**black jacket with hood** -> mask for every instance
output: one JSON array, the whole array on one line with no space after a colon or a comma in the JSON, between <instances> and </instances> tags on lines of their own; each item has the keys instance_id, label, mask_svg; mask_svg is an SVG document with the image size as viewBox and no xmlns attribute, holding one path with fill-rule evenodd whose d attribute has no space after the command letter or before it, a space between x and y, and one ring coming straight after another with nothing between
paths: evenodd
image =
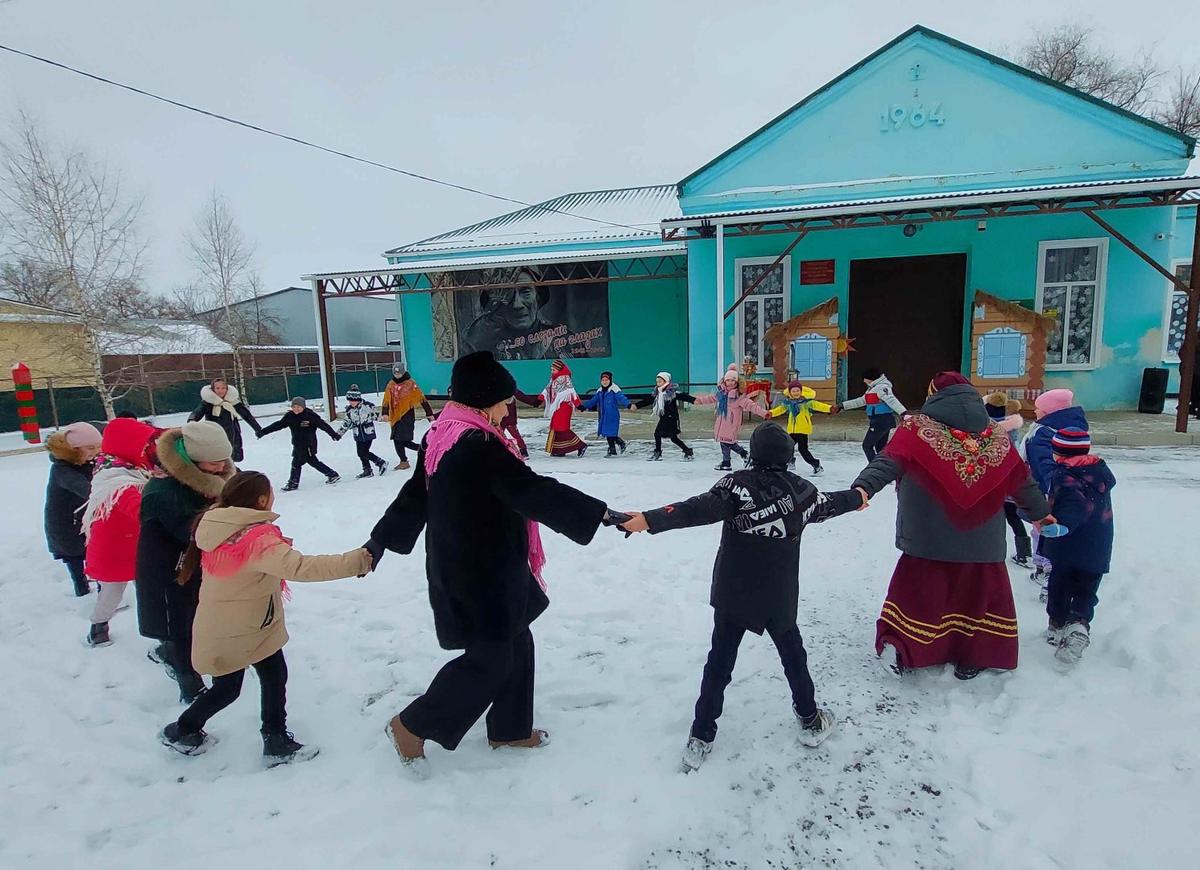
<instances>
[{"instance_id":1,"label":"black jacket with hood","mask_svg":"<svg viewBox=\"0 0 1200 870\"><path fill-rule=\"evenodd\" d=\"M293 461L301 464L317 454L317 430L321 429L336 441L340 437L326 421L313 411L306 407L298 414L289 410L278 420L260 430L259 438L286 428L290 430L293 450Z\"/></svg>"},{"instance_id":2,"label":"black jacket with hood","mask_svg":"<svg viewBox=\"0 0 1200 870\"><path fill-rule=\"evenodd\" d=\"M766 629L785 629L796 624L801 537L805 527L858 509L862 504L861 494L853 490L821 493L810 482L787 470L793 447L789 436L777 424L769 423L756 428L751 444L753 466L722 477L708 492L643 514L652 533L722 522L721 540L713 570L709 604L725 619L759 635ZM760 432L768 426L778 431L767 436L779 441L786 454L768 466L753 458Z\"/></svg>"}]
</instances>

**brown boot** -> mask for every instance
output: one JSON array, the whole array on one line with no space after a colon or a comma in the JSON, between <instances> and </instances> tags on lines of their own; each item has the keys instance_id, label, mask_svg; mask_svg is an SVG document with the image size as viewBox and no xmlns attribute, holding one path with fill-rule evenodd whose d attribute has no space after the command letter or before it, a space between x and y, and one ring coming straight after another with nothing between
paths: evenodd
<instances>
[{"instance_id":1,"label":"brown boot","mask_svg":"<svg viewBox=\"0 0 1200 870\"><path fill-rule=\"evenodd\" d=\"M524 739L512 741L494 741L489 739L488 743L492 749L505 748L519 748L536 749L543 748L549 745L550 741L550 735L546 731L539 729L535 729L530 737Z\"/></svg>"},{"instance_id":2,"label":"brown boot","mask_svg":"<svg viewBox=\"0 0 1200 870\"><path fill-rule=\"evenodd\" d=\"M406 729L398 714L389 721L386 731L392 742L395 749L405 764L411 764L416 761L425 759L424 746L425 740Z\"/></svg>"},{"instance_id":3,"label":"brown boot","mask_svg":"<svg viewBox=\"0 0 1200 870\"><path fill-rule=\"evenodd\" d=\"M409 461L401 461L395 465L393 470L407 470L411 467Z\"/></svg>"}]
</instances>

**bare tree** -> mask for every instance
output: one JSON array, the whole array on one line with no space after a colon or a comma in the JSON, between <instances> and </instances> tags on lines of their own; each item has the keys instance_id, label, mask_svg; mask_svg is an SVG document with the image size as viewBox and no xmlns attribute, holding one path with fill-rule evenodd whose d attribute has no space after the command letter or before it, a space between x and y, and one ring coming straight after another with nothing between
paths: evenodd
<instances>
[{"instance_id":1,"label":"bare tree","mask_svg":"<svg viewBox=\"0 0 1200 870\"><path fill-rule=\"evenodd\" d=\"M264 343L261 339L261 320L259 306L253 303L260 294L260 280L253 267L254 247L246 238L221 194L214 189L198 214L186 241L197 279L190 289L177 293L177 298L186 299L215 334L231 345L237 386L245 394L245 370L242 354L243 348Z\"/></svg>"},{"instance_id":2,"label":"bare tree","mask_svg":"<svg viewBox=\"0 0 1200 870\"><path fill-rule=\"evenodd\" d=\"M129 390L124 371L105 371L105 356L120 354L141 341L138 324L130 319L139 314L138 300L144 295L139 285L144 246L136 231L142 200L125 195L120 174L81 151L58 151L49 145L32 118L21 112L9 139L0 144L0 232L6 255L39 281L53 280L54 306L78 313L84 339L80 348L62 347L62 353L77 355L109 418L114 414L113 402Z\"/></svg>"},{"instance_id":3,"label":"bare tree","mask_svg":"<svg viewBox=\"0 0 1200 870\"><path fill-rule=\"evenodd\" d=\"M1200 70L1187 71L1181 67L1177 67L1166 97L1154 114L1155 119L1164 125L1183 134L1194 137L1200 136Z\"/></svg>"},{"instance_id":4,"label":"bare tree","mask_svg":"<svg viewBox=\"0 0 1200 870\"><path fill-rule=\"evenodd\" d=\"M11 262L6 262L0 265L0 294L17 301L46 307L57 308L62 305L63 290L61 276L54 271L35 261L25 258L21 258Z\"/></svg>"},{"instance_id":5,"label":"bare tree","mask_svg":"<svg viewBox=\"0 0 1200 870\"><path fill-rule=\"evenodd\" d=\"M1092 29L1078 24L1062 24L1047 30L1039 30L1017 50L1017 60L1021 65L1052 80L1072 87L1132 112L1141 112L1153 102L1155 86L1162 73L1150 55L1145 50L1132 60L1124 60L1096 43Z\"/></svg>"}]
</instances>

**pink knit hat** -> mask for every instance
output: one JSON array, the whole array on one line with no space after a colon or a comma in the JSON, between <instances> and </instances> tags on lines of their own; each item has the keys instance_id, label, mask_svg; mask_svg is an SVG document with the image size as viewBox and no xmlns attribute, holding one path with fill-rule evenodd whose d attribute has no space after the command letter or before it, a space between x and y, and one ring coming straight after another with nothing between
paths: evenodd
<instances>
[{"instance_id":1,"label":"pink knit hat","mask_svg":"<svg viewBox=\"0 0 1200 870\"><path fill-rule=\"evenodd\" d=\"M67 444L74 448L94 448L99 449L102 438L100 431L94 426L86 422L74 422L63 428Z\"/></svg>"},{"instance_id":2,"label":"pink knit hat","mask_svg":"<svg viewBox=\"0 0 1200 870\"><path fill-rule=\"evenodd\" d=\"M1061 388L1047 391L1039 396L1035 401L1035 407L1043 416L1075 405L1073 392L1069 389Z\"/></svg>"},{"instance_id":3,"label":"pink knit hat","mask_svg":"<svg viewBox=\"0 0 1200 870\"><path fill-rule=\"evenodd\" d=\"M737 364L730 364L722 377L722 381L733 379L735 381L739 379L739 374Z\"/></svg>"}]
</instances>

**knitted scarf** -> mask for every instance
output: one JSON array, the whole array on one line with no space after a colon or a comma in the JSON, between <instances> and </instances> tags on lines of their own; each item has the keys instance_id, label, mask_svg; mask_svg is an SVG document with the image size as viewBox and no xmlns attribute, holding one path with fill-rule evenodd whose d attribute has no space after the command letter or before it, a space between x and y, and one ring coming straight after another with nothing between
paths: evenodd
<instances>
[{"instance_id":1,"label":"knitted scarf","mask_svg":"<svg viewBox=\"0 0 1200 870\"><path fill-rule=\"evenodd\" d=\"M653 406L656 416L661 417L664 415L666 402L676 399L677 385L669 382L667 386L660 388L656 388L654 395L654 404Z\"/></svg>"},{"instance_id":2,"label":"knitted scarf","mask_svg":"<svg viewBox=\"0 0 1200 870\"><path fill-rule=\"evenodd\" d=\"M718 415L726 417L729 413L729 401L738 397L738 388L735 386L730 390L726 388L723 382L718 385L715 395L717 411Z\"/></svg>"},{"instance_id":3,"label":"knitted scarf","mask_svg":"<svg viewBox=\"0 0 1200 870\"><path fill-rule=\"evenodd\" d=\"M201 565L206 578L225 579L238 573L249 562L281 543L292 546L292 539L283 536L281 530L275 524L263 522L249 525L211 551L201 552ZM286 579L280 578L281 595L286 602L292 598Z\"/></svg>"},{"instance_id":4,"label":"knitted scarf","mask_svg":"<svg viewBox=\"0 0 1200 870\"><path fill-rule=\"evenodd\" d=\"M428 486L446 452L463 436L473 430L481 431L488 437L494 437L512 454L519 460L523 461L515 444L508 439L494 426L483 412L452 401L447 404L431 427L426 438L424 460ZM542 576L546 558L541 539L539 523L526 519L529 567L544 593L548 587Z\"/></svg>"},{"instance_id":5,"label":"knitted scarf","mask_svg":"<svg viewBox=\"0 0 1200 870\"><path fill-rule=\"evenodd\" d=\"M205 386L201 388L201 400L213 407L213 417L220 417L223 411L227 411L233 419L241 420L234 407L240 400L240 394L234 386L228 384L225 398L220 397L211 386Z\"/></svg>"},{"instance_id":6,"label":"knitted scarf","mask_svg":"<svg viewBox=\"0 0 1200 870\"><path fill-rule=\"evenodd\" d=\"M97 458L89 497L82 515L82 530L86 540L89 535L93 523L107 519L121 496L128 487L135 487L140 491L150 479L149 471L132 465L112 455L102 454Z\"/></svg>"}]
</instances>

